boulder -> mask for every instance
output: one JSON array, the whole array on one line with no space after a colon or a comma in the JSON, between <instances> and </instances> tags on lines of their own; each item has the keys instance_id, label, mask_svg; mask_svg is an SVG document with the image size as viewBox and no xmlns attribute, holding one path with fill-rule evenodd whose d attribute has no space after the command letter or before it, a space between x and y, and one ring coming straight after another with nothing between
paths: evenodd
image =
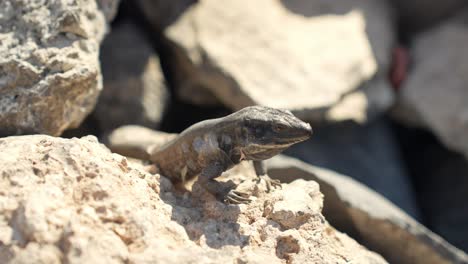
<instances>
[{"instance_id":1,"label":"boulder","mask_svg":"<svg viewBox=\"0 0 468 264\"><path fill-rule=\"evenodd\" d=\"M346 235L337 231L329 225L321 213L323 198L317 183L312 181L298 180L272 192L259 195L248 205L226 205L218 201L197 184L193 184L191 193L175 188L168 179L160 175L152 175L143 170L140 165L128 161L125 157L112 153L91 136L82 138L64 139L41 135L0 138L0 165L3 169L0 180L0 263L241 263L336 263L345 261L359 263L387 263L381 256L367 250ZM244 164L227 173L228 179L249 176L253 166ZM245 182L256 187L257 178L246 178Z\"/></svg>"},{"instance_id":2,"label":"boulder","mask_svg":"<svg viewBox=\"0 0 468 264\"><path fill-rule=\"evenodd\" d=\"M350 2L317 0L313 1L297 0L293 1L263 0L254 2L245 0L223 2L212 0L202 0L188 7L164 32L167 38L165 46L173 55L168 63L175 73L175 87L180 97L196 104L213 104L213 96L233 110L256 104L291 110L301 118L310 121L333 121L352 120L363 122L373 115L389 107L393 101L393 95L385 78L389 65L388 59L394 40L391 13L385 1L375 1L363 0Z\"/></svg>"},{"instance_id":3,"label":"boulder","mask_svg":"<svg viewBox=\"0 0 468 264\"><path fill-rule=\"evenodd\" d=\"M468 8L457 17L416 37L411 50L413 67L398 96L398 103L395 109L395 117L399 120L408 124L423 125L428 128L449 148L463 154L468 158L468 86L468 54L464 43L468 43L468 24L466 18L468 14ZM415 118L419 118L416 122L412 122Z\"/></svg>"},{"instance_id":4,"label":"boulder","mask_svg":"<svg viewBox=\"0 0 468 264\"><path fill-rule=\"evenodd\" d=\"M112 32L106 37L101 48L101 56L104 86L94 113L95 117L102 131L109 131L123 125L134 124L157 128L160 124L168 102L169 94L162 71L158 55L143 34L139 31L138 27L130 22L125 22L113 28Z\"/></svg>"},{"instance_id":5,"label":"boulder","mask_svg":"<svg viewBox=\"0 0 468 264\"><path fill-rule=\"evenodd\" d=\"M102 87L98 56L100 43L108 27L106 20L110 20L119 1L102 1L86 0L69 2L63 0L45 1L4 0L0 2L0 121L0 135L39 133L58 135L68 128L76 128L93 108ZM103 7L104 11L100 10L99 6Z\"/></svg>"},{"instance_id":6,"label":"boulder","mask_svg":"<svg viewBox=\"0 0 468 264\"><path fill-rule=\"evenodd\" d=\"M271 177L280 180L285 183L296 181L297 177L301 179L316 181L320 184L320 188L325 197L323 213L333 226L354 237L369 248L381 254L391 263L406 263L410 264L421 263L468 263L468 256L462 251L456 248L437 235L424 227L380 195L348 177L334 172L307 164L295 159L279 155L268 161L268 172Z\"/></svg>"}]
</instances>

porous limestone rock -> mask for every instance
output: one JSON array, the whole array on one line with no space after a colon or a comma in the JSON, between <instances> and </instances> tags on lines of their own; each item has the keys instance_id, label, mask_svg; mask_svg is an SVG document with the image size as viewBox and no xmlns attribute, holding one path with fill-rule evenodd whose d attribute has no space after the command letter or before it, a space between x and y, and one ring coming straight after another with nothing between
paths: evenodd
<instances>
[{"instance_id":1,"label":"porous limestone rock","mask_svg":"<svg viewBox=\"0 0 468 264\"><path fill-rule=\"evenodd\" d=\"M337 231L326 222L321 213L322 197L316 182L299 180L267 194L260 195L248 205L226 205L216 200L197 184L193 185L192 194L175 189L169 180L159 175L148 174L138 164L129 162L122 156L114 154L98 143L94 137L66 139L38 135L0 138L0 166L2 170L0 182L0 263L266 263L380 263L386 263L382 257L367 250L344 234ZM229 173L244 176L250 174L239 166ZM251 185L258 180L251 178Z\"/></svg>"},{"instance_id":2,"label":"porous limestone rock","mask_svg":"<svg viewBox=\"0 0 468 264\"><path fill-rule=\"evenodd\" d=\"M69 1L63 0L45 1L5 0L0 2L0 124L0 135L39 133L58 135L66 129L76 127L93 108L102 86L98 57L99 45L107 29L106 19L110 20L115 12L118 1L101 0L103 1L89 0ZM104 7L105 13L99 9L98 5Z\"/></svg>"},{"instance_id":3,"label":"porous limestone rock","mask_svg":"<svg viewBox=\"0 0 468 264\"><path fill-rule=\"evenodd\" d=\"M417 222L383 197L349 177L324 169L310 165L293 158L280 155L268 160L268 174L273 178L278 179L285 183L296 181L297 177L307 180L316 181L320 184L320 188L325 197L323 213L333 226L355 238L368 247L385 257L390 263L415 264L435 263L439 264L446 263L468 263L468 256L462 251L456 248Z\"/></svg>"},{"instance_id":4,"label":"porous limestone rock","mask_svg":"<svg viewBox=\"0 0 468 264\"><path fill-rule=\"evenodd\" d=\"M94 114L99 123L100 128L104 131L109 131L123 125L136 124L154 128L158 127L161 121L168 102L169 93L167 89L158 56L151 45L136 25L129 22L125 22L115 27L112 32L106 37L101 48L101 56L104 86L95 110Z\"/></svg>"},{"instance_id":5,"label":"porous limestone rock","mask_svg":"<svg viewBox=\"0 0 468 264\"><path fill-rule=\"evenodd\" d=\"M303 0L288 1L270 0L250 1L246 0L230 1L202 0L186 9L175 22L168 26L165 31L171 51L175 54L169 64L178 75L175 85L180 96L193 103L206 104L211 102L211 97L204 97L199 91L204 89L233 110L256 104L291 110L302 119L339 121L346 120L367 121L370 110L380 112L391 105L393 96L385 79L389 63L388 59L394 39L391 13L385 1L362 0L349 2L322 0L309 1ZM362 85L369 82L368 88Z\"/></svg>"},{"instance_id":6,"label":"porous limestone rock","mask_svg":"<svg viewBox=\"0 0 468 264\"><path fill-rule=\"evenodd\" d=\"M411 125L414 121L408 120L407 116L417 120L416 125L422 124L428 128L449 148L463 154L468 158L468 56L465 43L468 43L468 8L453 19L420 35L415 39L411 50L412 60L412 69L399 94L398 101L395 111L396 118Z\"/></svg>"}]
</instances>

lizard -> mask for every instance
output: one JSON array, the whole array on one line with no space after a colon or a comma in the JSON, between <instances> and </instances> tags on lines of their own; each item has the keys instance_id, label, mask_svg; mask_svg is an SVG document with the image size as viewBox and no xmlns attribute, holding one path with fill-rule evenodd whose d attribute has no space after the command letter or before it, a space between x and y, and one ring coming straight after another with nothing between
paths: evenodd
<instances>
[{"instance_id":1,"label":"lizard","mask_svg":"<svg viewBox=\"0 0 468 264\"><path fill-rule=\"evenodd\" d=\"M250 106L221 118L204 120L189 127L176 137L160 147L152 150L149 154L149 160L156 168L159 173L167 177L173 182L185 182L197 176L198 183L210 193L227 203L232 203L236 204L249 202L250 200L245 193L224 188L215 179L225 171L244 160L252 160L257 176L265 180L269 191L271 187L279 185L279 181L273 181L266 175L266 167L262 161L270 158L278 154L292 145L309 139L312 134L312 129L310 125L294 116L290 111L261 106Z\"/></svg>"}]
</instances>

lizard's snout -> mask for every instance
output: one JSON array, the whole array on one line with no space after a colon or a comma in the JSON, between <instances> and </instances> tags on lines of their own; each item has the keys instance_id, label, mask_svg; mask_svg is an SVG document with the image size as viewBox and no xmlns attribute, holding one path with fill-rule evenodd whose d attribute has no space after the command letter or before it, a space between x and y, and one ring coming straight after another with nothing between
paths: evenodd
<instances>
[{"instance_id":1,"label":"lizard's snout","mask_svg":"<svg viewBox=\"0 0 468 264\"><path fill-rule=\"evenodd\" d=\"M301 123L297 125L293 131L291 131L291 135L290 135L294 142L296 143L307 140L308 139L312 136L313 132L313 130L310 124L303 122L301 122Z\"/></svg>"},{"instance_id":2,"label":"lizard's snout","mask_svg":"<svg viewBox=\"0 0 468 264\"><path fill-rule=\"evenodd\" d=\"M311 125L307 123L305 123L304 127L305 133L309 136L307 137L311 137L313 134L313 130Z\"/></svg>"}]
</instances>

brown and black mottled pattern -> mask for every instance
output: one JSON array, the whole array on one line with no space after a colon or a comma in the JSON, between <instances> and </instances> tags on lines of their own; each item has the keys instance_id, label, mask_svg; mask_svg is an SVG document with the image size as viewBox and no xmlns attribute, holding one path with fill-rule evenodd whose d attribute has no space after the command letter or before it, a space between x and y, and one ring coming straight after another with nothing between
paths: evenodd
<instances>
[{"instance_id":1,"label":"brown and black mottled pattern","mask_svg":"<svg viewBox=\"0 0 468 264\"><path fill-rule=\"evenodd\" d=\"M175 182L184 182L200 174L199 182L205 186L208 191L232 202L245 202L249 199L242 199L243 194L231 191L221 190L217 182L212 180L243 160L253 160L257 175L261 176L266 174L264 167L260 162L278 154L293 144L306 140L311 136L312 132L311 126L295 117L291 112L267 107L251 106L240 110L232 114L222 118L207 120L195 124L184 131L176 138L152 153L150 159L157 167L160 173Z\"/></svg>"}]
</instances>

